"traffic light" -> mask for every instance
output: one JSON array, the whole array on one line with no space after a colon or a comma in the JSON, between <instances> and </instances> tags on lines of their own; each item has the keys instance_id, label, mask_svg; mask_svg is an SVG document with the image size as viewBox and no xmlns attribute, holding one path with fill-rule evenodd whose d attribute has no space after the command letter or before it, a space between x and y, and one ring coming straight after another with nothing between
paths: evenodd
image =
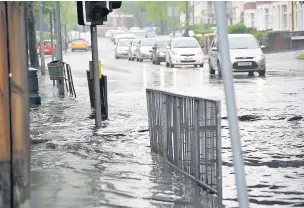
<instances>
[{"instance_id":1,"label":"traffic light","mask_svg":"<svg viewBox=\"0 0 304 208\"><path fill-rule=\"evenodd\" d=\"M78 24L81 25L103 25L103 22L107 20L107 16L113 9L117 9L121 7L122 2L120 1L77 1L77 6Z\"/></svg>"}]
</instances>

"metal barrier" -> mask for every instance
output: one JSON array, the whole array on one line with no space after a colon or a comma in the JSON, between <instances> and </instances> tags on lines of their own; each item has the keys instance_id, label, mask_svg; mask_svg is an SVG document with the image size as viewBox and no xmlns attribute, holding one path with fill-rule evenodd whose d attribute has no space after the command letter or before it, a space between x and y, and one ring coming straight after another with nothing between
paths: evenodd
<instances>
[{"instance_id":1,"label":"metal barrier","mask_svg":"<svg viewBox=\"0 0 304 208\"><path fill-rule=\"evenodd\" d=\"M147 89L146 92L148 112L150 139L150 144L152 152L160 153L166 159L168 163L212 193L216 194L220 205L222 204L222 172L221 149L221 105L220 101L211 100L195 97L185 96L158 90Z\"/></svg>"}]
</instances>

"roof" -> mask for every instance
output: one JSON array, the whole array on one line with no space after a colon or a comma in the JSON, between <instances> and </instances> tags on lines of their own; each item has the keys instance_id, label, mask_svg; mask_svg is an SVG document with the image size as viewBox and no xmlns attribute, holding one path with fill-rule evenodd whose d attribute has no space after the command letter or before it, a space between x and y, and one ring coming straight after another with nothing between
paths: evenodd
<instances>
[{"instance_id":1,"label":"roof","mask_svg":"<svg viewBox=\"0 0 304 208\"><path fill-rule=\"evenodd\" d=\"M249 34L228 34L228 37L255 37L253 35Z\"/></svg>"},{"instance_id":2,"label":"roof","mask_svg":"<svg viewBox=\"0 0 304 208\"><path fill-rule=\"evenodd\" d=\"M197 40L193 37L176 37L171 39L174 41L175 40L186 40L193 39Z\"/></svg>"}]
</instances>

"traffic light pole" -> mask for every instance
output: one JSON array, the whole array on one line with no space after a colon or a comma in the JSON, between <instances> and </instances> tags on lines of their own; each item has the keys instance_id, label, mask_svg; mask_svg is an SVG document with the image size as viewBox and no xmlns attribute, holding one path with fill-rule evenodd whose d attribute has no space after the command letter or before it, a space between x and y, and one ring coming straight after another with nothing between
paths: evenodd
<instances>
[{"instance_id":1,"label":"traffic light pole","mask_svg":"<svg viewBox=\"0 0 304 208\"><path fill-rule=\"evenodd\" d=\"M100 89L100 85L98 67L98 51L97 32L97 26L95 25L91 25L90 27L91 31L91 35L92 53L92 67L93 75L95 102L95 125L97 128L101 127L101 106Z\"/></svg>"}]
</instances>

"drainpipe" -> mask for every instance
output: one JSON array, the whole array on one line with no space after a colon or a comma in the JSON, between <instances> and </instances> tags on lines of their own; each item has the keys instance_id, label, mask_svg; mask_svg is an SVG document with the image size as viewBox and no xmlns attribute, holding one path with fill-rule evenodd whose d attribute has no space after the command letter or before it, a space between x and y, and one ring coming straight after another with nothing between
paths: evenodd
<instances>
[{"instance_id":1,"label":"drainpipe","mask_svg":"<svg viewBox=\"0 0 304 208\"><path fill-rule=\"evenodd\" d=\"M291 28L293 32L294 30L294 3L295 2L291 1L291 19L292 23L291 21L292 25L291 26L293 27Z\"/></svg>"}]
</instances>

